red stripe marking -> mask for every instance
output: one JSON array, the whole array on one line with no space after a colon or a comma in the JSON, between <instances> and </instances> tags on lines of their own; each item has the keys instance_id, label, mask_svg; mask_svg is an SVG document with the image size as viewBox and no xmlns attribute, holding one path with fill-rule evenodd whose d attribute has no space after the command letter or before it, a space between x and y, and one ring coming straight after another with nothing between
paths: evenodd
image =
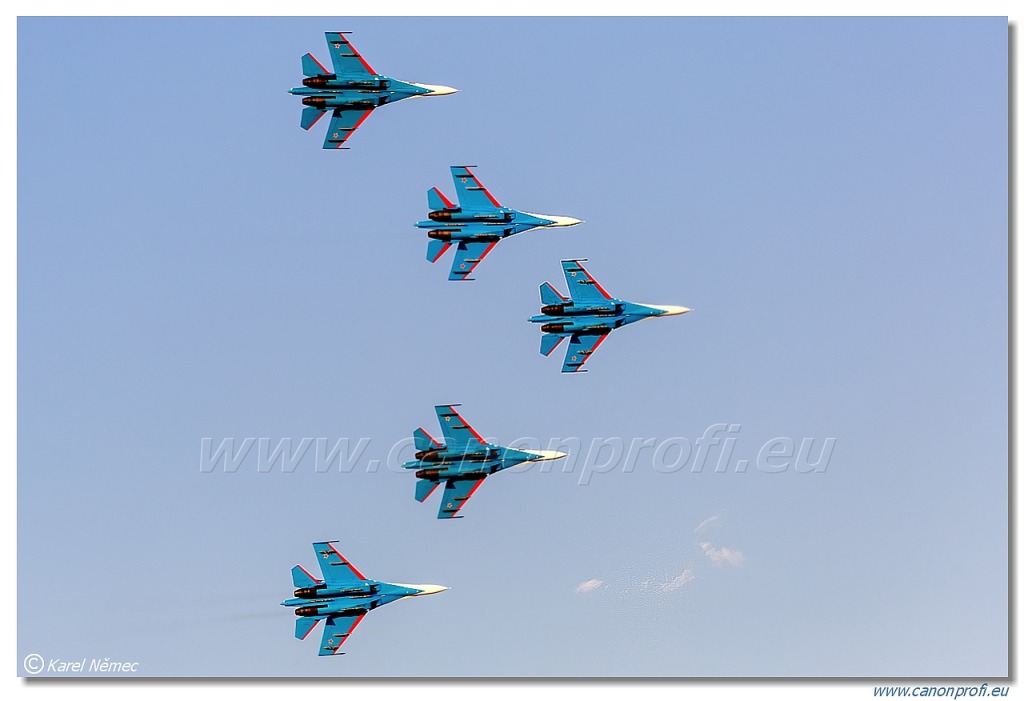
<instances>
[{"instance_id":1,"label":"red stripe marking","mask_svg":"<svg viewBox=\"0 0 1024 701\"><path fill-rule=\"evenodd\" d=\"M434 187L433 190L441 199L444 203L447 208L455 208L455 204L450 201L437 187Z\"/></svg>"},{"instance_id":2,"label":"red stripe marking","mask_svg":"<svg viewBox=\"0 0 1024 701\"><path fill-rule=\"evenodd\" d=\"M297 565L306 575L308 577L313 581L317 583L321 583L319 582L321 581L316 578L308 571L302 566L301 565Z\"/></svg>"},{"instance_id":3,"label":"red stripe marking","mask_svg":"<svg viewBox=\"0 0 1024 701\"><path fill-rule=\"evenodd\" d=\"M598 290L606 299L611 299L610 295L582 265L578 263L576 263L579 268Z\"/></svg>"},{"instance_id":4,"label":"red stripe marking","mask_svg":"<svg viewBox=\"0 0 1024 701\"><path fill-rule=\"evenodd\" d=\"M450 247L452 243L446 243L439 252L431 261L433 263L442 257Z\"/></svg>"},{"instance_id":5,"label":"red stripe marking","mask_svg":"<svg viewBox=\"0 0 1024 701\"><path fill-rule=\"evenodd\" d=\"M343 34L339 34L343 43L346 44L351 51L362 64L366 71L373 75L376 75L376 73L359 52Z\"/></svg>"},{"instance_id":6,"label":"red stripe marking","mask_svg":"<svg viewBox=\"0 0 1024 701\"><path fill-rule=\"evenodd\" d=\"M476 262L471 265L469 269L465 271L464 275L469 275L475 268L489 253L496 245L498 241L493 241L484 251L478 258Z\"/></svg>"},{"instance_id":7,"label":"red stripe marking","mask_svg":"<svg viewBox=\"0 0 1024 701\"><path fill-rule=\"evenodd\" d=\"M336 148L340 148L347 140L356 129L364 122L373 110L367 110L363 115L353 126L346 137L339 142Z\"/></svg>"},{"instance_id":8,"label":"red stripe marking","mask_svg":"<svg viewBox=\"0 0 1024 701\"><path fill-rule=\"evenodd\" d=\"M468 501L483 482L485 478L480 478L475 484L466 495L464 499L460 501L458 506L455 511L452 515L457 514L461 509Z\"/></svg>"},{"instance_id":9,"label":"red stripe marking","mask_svg":"<svg viewBox=\"0 0 1024 701\"><path fill-rule=\"evenodd\" d=\"M328 547L336 554L359 579L365 580L366 578L349 562L342 555L331 543L327 543Z\"/></svg>"},{"instance_id":10,"label":"red stripe marking","mask_svg":"<svg viewBox=\"0 0 1024 701\"><path fill-rule=\"evenodd\" d=\"M331 653L333 655L337 653L341 646L350 638L352 633L364 617L367 614L363 613L357 617L353 624L346 633L340 635L340 641Z\"/></svg>"},{"instance_id":11,"label":"red stripe marking","mask_svg":"<svg viewBox=\"0 0 1024 701\"><path fill-rule=\"evenodd\" d=\"M338 648L331 654L336 654L338 649L348 640L355 629L363 619L366 615L366 612L357 617L354 623L348 630L345 636L338 645Z\"/></svg>"},{"instance_id":12,"label":"red stripe marking","mask_svg":"<svg viewBox=\"0 0 1024 701\"><path fill-rule=\"evenodd\" d=\"M484 186L468 167L465 167L465 169L471 179L475 182L476 186L480 188L495 207L500 208L502 207L498 202Z\"/></svg>"},{"instance_id":13,"label":"red stripe marking","mask_svg":"<svg viewBox=\"0 0 1024 701\"><path fill-rule=\"evenodd\" d=\"M582 359L580 367L588 361L591 356L604 341L608 337L609 333L601 336L591 349L590 352L582 356Z\"/></svg>"},{"instance_id":14,"label":"red stripe marking","mask_svg":"<svg viewBox=\"0 0 1024 701\"><path fill-rule=\"evenodd\" d=\"M434 445L440 448L443 445L438 441L422 427L419 427L418 431L419 430L423 432Z\"/></svg>"},{"instance_id":15,"label":"red stripe marking","mask_svg":"<svg viewBox=\"0 0 1024 701\"><path fill-rule=\"evenodd\" d=\"M438 480L434 485L423 498L423 502L425 502L434 492L440 484Z\"/></svg>"},{"instance_id":16,"label":"red stripe marking","mask_svg":"<svg viewBox=\"0 0 1024 701\"><path fill-rule=\"evenodd\" d=\"M486 444L486 442L450 404L447 408L454 414L458 417L467 430L469 430L474 437L479 441L484 444Z\"/></svg>"},{"instance_id":17,"label":"red stripe marking","mask_svg":"<svg viewBox=\"0 0 1024 701\"><path fill-rule=\"evenodd\" d=\"M325 75L329 75L330 73L322 63L318 61L318 59L310 53L309 55L312 59L319 67Z\"/></svg>"},{"instance_id":18,"label":"red stripe marking","mask_svg":"<svg viewBox=\"0 0 1024 701\"><path fill-rule=\"evenodd\" d=\"M560 336L558 342L545 354L547 358L548 357L553 353L555 349L557 349L561 342L565 340L566 336L562 336L561 338Z\"/></svg>"},{"instance_id":19,"label":"red stripe marking","mask_svg":"<svg viewBox=\"0 0 1024 701\"><path fill-rule=\"evenodd\" d=\"M564 296L549 282L545 282L545 285L553 292L563 301L569 301L569 298Z\"/></svg>"},{"instance_id":20,"label":"red stripe marking","mask_svg":"<svg viewBox=\"0 0 1024 701\"><path fill-rule=\"evenodd\" d=\"M321 619L315 619L314 623L300 639L301 640L305 640L308 636L316 627L319 623Z\"/></svg>"},{"instance_id":21,"label":"red stripe marking","mask_svg":"<svg viewBox=\"0 0 1024 701\"><path fill-rule=\"evenodd\" d=\"M309 130L326 114L326 111L321 111L319 115L316 118L306 129Z\"/></svg>"}]
</instances>

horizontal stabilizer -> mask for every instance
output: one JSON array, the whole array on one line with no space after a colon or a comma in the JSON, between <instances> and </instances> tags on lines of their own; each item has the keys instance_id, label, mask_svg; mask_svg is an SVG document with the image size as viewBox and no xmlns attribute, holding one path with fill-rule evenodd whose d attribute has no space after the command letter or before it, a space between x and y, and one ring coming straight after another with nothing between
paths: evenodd
<instances>
[{"instance_id":1,"label":"horizontal stabilizer","mask_svg":"<svg viewBox=\"0 0 1024 701\"><path fill-rule=\"evenodd\" d=\"M562 304L569 300L560 295L560 294L550 283L546 282L540 286L540 292L541 304L546 305Z\"/></svg>"},{"instance_id":2,"label":"horizontal stabilizer","mask_svg":"<svg viewBox=\"0 0 1024 701\"><path fill-rule=\"evenodd\" d=\"M428 243L426 258L431 262L435 262L442 257L451 245L451 243L433 239L431 239Z\"/></svg>"},{"instance_id":3,"label":"horizontal stabilizer","mask_svg":"<svg viewBox=\"0 0 1024 701\"><path fill-rule=\"evenodd\" d=\"M301 588L312 587L318 585L319 581L312 577L309 572L305 570L302 566L297 565L292 568L292 578L295 588Z\"/></svg>"},{"instance_id":4,"label":"horizontal stabilizer","mask_svg":"<svg viewBox=\"0 0 1024 701\"><path fill-rule=\"evenodd\" d=\"M417 501L422 502L426 500L430 496L440 483L440 481L423 479L418 479L416 485L415 497Z\"/></svg>"},{"instance_id":5,"label":"horizontal stabilizer","mask_svg":"<svg viewBox=\"0 0 1024 701\"><path fill-rule=\"evenodd\" d=\"M415 449L418 451L440 448L442 446L421 427L416 429L413 434Z\"/></svg>"},{"instance_id":6,"label":"horizontal stabilizer","mask_svg":"<svg viewBox=\"0 0 1024 701\"><path fill-rule=\"evenodd\" d=\"M428 207L432 210L437 210L450 209L454 208L454 204L449 201L441 192L438 188L434 187L427 191Z\"/></svg>"},{"instance_id":7,"label":"horizontal stabilizer","mask_svg":"<svg viewBox=\"0 0 1024 701\"><path fill-rule=\"evenodd\" d=\"M302 66L303 74L308 77L314 77L318 76L329 75L329 72L309 53L302 56Z\"/></svg>"},{"instance_id":8,"label":"horizontal stabilizer","mask_svg":"<svg viewBox=\"0 0 1024 701\"><path fill-rule=\"evenodd\" d=\"M546 333L542 335L540 350L542 355L549 356L562 341L566 337L553 334Z\"/></svg>"},{"instance_id":9,"label":"horizontal stabilizer","mask_svg":"<svg viewBox=\"0 0 1024 701\"><path fill-rule=\"evenodd\" d=\"M305 107L302 112L301 119L301 127L305 130L309 130L326 112L325 110L321 110L313 107Z\"/></svg>"},{"instance_id":10,"label":"horizontal stabilizer","mask_svg":"<svg viewBox=\"0 0 1024 701\"><path fill-rule=\"evenodd\" d=\"M320 621L320 618L308 617L298 617L295 622L295 636L297 639L304 640L309 633L313 630Z\"/></svg>"}]
</instances>

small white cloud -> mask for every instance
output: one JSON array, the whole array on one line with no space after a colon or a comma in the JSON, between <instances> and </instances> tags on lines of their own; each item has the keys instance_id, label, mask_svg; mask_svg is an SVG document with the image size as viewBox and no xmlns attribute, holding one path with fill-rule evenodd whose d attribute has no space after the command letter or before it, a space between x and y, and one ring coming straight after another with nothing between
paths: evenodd
<instances>
[{"instance_id":1,"label":"small white cloud","mask_svg":"<svg viewBox=\"0 0 1024 701\"><path fill-rule=\"evenodd\" d=\"M744 554L740 551L727 548L714 548L710 542L701 542L700 546L706 556L715 564L727 563L733 566L738 566L742 565L745 559Z\"/></svg>"},{"instance_id":2,"label":"small white cloud","mask_svg":"<svg viewBox=\"0 0 1024 701\"><path fill-rule=\"evenodd\" d=\"M695 533L698 533L702 532L708 528L713 524L720 519L720 515L714 515L702 521L694 530Z\"/></svg>"},{"instance_id":3,"label":"small white cloud","mask_svg":"<svg viewBox=\"0 0 1024 701\"><path fill-rule=\"evenodd\" d=\"M669 592L677 590L696 579L696 576L693 572L693 570L688 568L672 580L661 585L660 588L662 592Z\"/></svg>"},{"instance_id":4,"label":"small white cloud","mask_svg":"<svg viewBox=\"0 0 1024 701\"><path fill-rule=\"evenodd\" d=\"M590 579L583 582L578 585L575 590L576 593L587 593L592 592L600 588L604 585L604 580L593 578L595 579Z\"/></svg>"}]
</instances>

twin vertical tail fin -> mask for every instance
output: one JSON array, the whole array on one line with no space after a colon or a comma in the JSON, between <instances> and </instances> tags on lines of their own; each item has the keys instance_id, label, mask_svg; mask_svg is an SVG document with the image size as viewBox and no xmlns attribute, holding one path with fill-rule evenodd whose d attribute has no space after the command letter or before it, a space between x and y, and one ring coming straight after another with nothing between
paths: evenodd
<instances>
[{"instance_id":1,"label":"twin vertical tail fin","mask_svg":"<svg viewBox=\"0 0 1024 701\"><path fill-rule=\"evenodd\" d=\"M454 208L454 205L442 194L438 188L434 187L427 191L428 208L434 211Z\"/></svg>"},{"instance_id":2,"label":"twin vertical tail fin","mask_svg":"<svg viewBox=\"0 0 1024 701\"><path fill-rule=\"evenodd\" d=\"M303 74L307 77L317 77L331 75L310 53L306 53L301 59ZM309 130L327 111L313 107L305 107L302 112L301 121L301 127L305 130Z\"/></svg>"},{"instance_id":3,"label":"twin vertical tail fin","mask_svg":"<svg viewBox=\"0 0 1024 701\"><path fill-rule=\"evenodd\" d=\"M545 282L539 287L541 301L543 305L549 305L562 304L568 301L566 298L562 297L558 291L549 283Z\"/></svg>"},{"instance_id":4,"label":"twin vertical tail fin","mask_svg":"<svg viewBox=\"0 0 1024 701\"><path fill-rule=\"evenodd\" d=\"M307 617L298 617L295 622L295 637L303 641L310 632L319 622L321 618Z\"/></svg>"},{"instance_id":5,"label":"twin vertical tail fin","mask_svg":"<svg viewBox=\"0 0 1024 701\"><path fill-rule=\"evenodd\" d=\"M442 257L451 245L451 243L434 239L431 239L428 243L426 256L427 260L433 263Z\"/></svg>"},{"instance_id":6,"label":"twin vertical tail fin","mask_svg":"<svg viewBox=\"0 0 1024 701\"><path fill-rule=\"evenodd\" d=\"M415 450L420 451L434 449L441 447L439 443L422 428L417 428L413 434Z\"/></svg>"},{"instance_id":7,"label":"twin vertical tail fin","mask_svg":"<svg viewBox=\"0 0 1024 701\"><path fill-rule=\"evenodd\" d=\"M309 130L327 111L312 107L304 107L302 111L301 120L301 127L305 130Z\"/></svg>"},{"instance_id":8,"label":"twin vertical tail fin","mask_svg":"<svg viewBox=\"0 0 1024 701\"><path fill-rule=\"evenodd\" d=\"M540 350L541 354L548 356L552 353L559 344L564 340L565 336L561 336L553 334L546 333L542 335Z\"/></svg>"},{"instance_id":9,"label":"twin vertical tail fin","mask_svg":"<svg viewBox=\"0 0 1024 701\"><path fill-rule=\"evenodd\" d=\"M422 502L426 500L440 484L439 480L418 479L416 483L415 497L418 502Z\"/></svg>"},{"instance_id":10,"label":"twin vertical tail fin","mask_svg":"<svg viewBox=\"0 0 1024 701\"><path fill-rule=\"evenodd\" d=\"M421 427L415 430L413 434L415 450L420 451L438 449L442 447L436 440ZM440 483L439 479L418 479L415 488L415 497L417 501L423 502L430 496Z\"/></svg>"},{"instance_id":11,"label":"twin vertical tail fin","mask_svg":"<svg viewBox=\"0 0 1024 701\"><path fill-rule=\"evenodd\" d=\"M299 565L297 565L292 568L292 578L295 588L304 588L313 587L319 584L319 581L312 577L304 568Z\"/></svg>"},{"instance_id":12,"label":"twin vertical tail fin","mask_svg":"<svg viewBox=\"0 0 1024 701\"><path fill-rule=\"evenodd\" d=\"M303 76L314 77L329 75L329 73L310 53L306 53L301 59Z\"/></svg>"},{"instance_id":13,"label":"twin vertical tail fin","mask_svg":"<svg viewBox=\"0 0 1024 701\"><path fill-rule=\"evenodd\" d=\"M431 212L439 211L449 209L455 209L455 205L445 197L438 188L434 187L427 191L428 206ZM428 243L426 258L432 263L437 261L448 249L452 243L435 239L431 239Z\"/></svg>"}]
</instances>

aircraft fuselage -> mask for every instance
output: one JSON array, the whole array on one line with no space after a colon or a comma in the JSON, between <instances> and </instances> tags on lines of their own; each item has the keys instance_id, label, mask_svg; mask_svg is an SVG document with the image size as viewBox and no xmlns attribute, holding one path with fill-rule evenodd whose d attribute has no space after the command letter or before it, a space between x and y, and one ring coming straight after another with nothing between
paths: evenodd
<instances>
[{"instance_id":1,"label":"aircraft fuselage","mask_svg":"<svg viewBox=\"0 0 1024 701\"><path fill-rule=\"evenodd\" d=\"M514 466L541 458L543 453L524 451L487 444L484 448L467 452L448 450L444 447L416 452L415 460L403 463L403 468L416 470L416 477L420 479L439 480L484 477Z\"/></svg>"},{"instance_id":2,"label":"aircraft fuselage","mask_svg":"<svg viewBox=\"0 0 1024 701\"><path fill-rule=\"evenodd\" d=\"M570 301L558 304L546 305L541 308L541 313L530 318L529 322L542 324L542 331L547 333L584 335L589 334L603 334L634 322L666 314L663 308L611 299L605 303L597 304L575 304Z\"/></svg>"},{"instance_id":3,"label":"aircraft fuselage","mask_svg":"<svg viewBox=\"0 0 1024 701\"><path fill-rule=\"evenodd\" d=\"M293 608L295 615L301 617L321 617L329 615L358 615L401 598L439 591L444 588L433 585L400 585L372 580L363 580L349 585L332 587L323 582L314 586L295 589L293 597L282 602L282 606Z\"/></svg>"},{"instance_id":4,"label":"aircraft fuselage","mask_svg":"<svg viewBox=\"0 0 1024 701\"><path fill-rule=\"evenodd\" d=\"M290 94L302 96L302 105L323 110L336 108L349 109L370 109L411 97L419 97L437 94L447 94L455 91L446 87L447 92L438 89L444 86L427 86L400 81L377 75L363 79L352 79L340 80L334 75L306 77L303 81L303 86L290 89Z\"/></svg>"},{"instance_id":5,"label":"aircraft fuselage","mask_svg":"<svg viewBox=\"0 0 1024 701\"><path fill-rule=\"evenodd\" d=\"M427 229L428 238L449 242L454 241L494 241L539 227L550 226L552 221L507 208L501 208L484 212L468 212L459 208L431 211L428 215L429 219L417 222L417 228Z\"/></svg>"}]
</instances>

